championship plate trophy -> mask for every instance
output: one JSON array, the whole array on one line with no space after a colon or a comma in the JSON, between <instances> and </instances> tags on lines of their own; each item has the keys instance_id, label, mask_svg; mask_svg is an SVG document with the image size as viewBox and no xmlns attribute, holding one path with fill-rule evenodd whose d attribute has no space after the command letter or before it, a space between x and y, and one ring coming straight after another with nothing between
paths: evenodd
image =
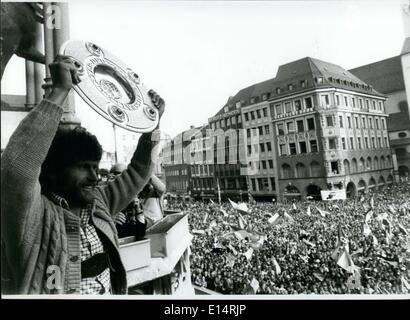
<instances>
[{"instance_id":1,"label":"championship plate trophy","mask_svg":"<svg viewBox=\"0 0 410 320\"><path fill-rule=\"evenodd\" d=\"M90 42L77 41L69 40L63 44L60 50L60 54L67 56L73 59L75 65L78 69L78 74L81 82L73 87L74 89L81 98L92 108L99 114L112 123L127 130L140 133L150 132L154 130L158 124L159 118L158 110L153 105L145 87L137 74L111 53L95 44Z\"/></svg>"}]
</instances>

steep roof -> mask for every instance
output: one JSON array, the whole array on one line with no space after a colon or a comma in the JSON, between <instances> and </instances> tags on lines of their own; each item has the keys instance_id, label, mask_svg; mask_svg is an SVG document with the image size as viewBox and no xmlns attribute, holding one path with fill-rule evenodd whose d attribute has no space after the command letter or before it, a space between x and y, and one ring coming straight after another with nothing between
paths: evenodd
<instances>
[{"instance_id":1,"label":"steep roof","mask_svg":"<svg viewBox=\"0 0 410 320\"><path fill-rule=\"evenodd\" d=\"M280 66L276 77L277 87L281 87L281 93L277 95L288 95L298 91L303 91L307 89L315 88L332 87L375 95L382 95L372 88L366 83L350 72L338 65L310 57L306 57L299 60L294 61ZM301 85L302 81L306 81L304 89ZM292 90L287 89L289 84L293 86ZM321 83L319 81L321 77Z\"/></svg>"},{"instance_id":2,"label":"steep roof","mask_svg":"<svg viewBox=\"0 0 410 320\"><path fill-rule=\"evenodd\" d=\"M367 83L371 84L377 91L387 94L397 91L401 91L405 89L404 84L404 80L401 61L401 56L396 56L391 58L390 58L366 65L356 68L350 70L350 72L354 74L361 79Z\"/></svg>"}]
</instances>

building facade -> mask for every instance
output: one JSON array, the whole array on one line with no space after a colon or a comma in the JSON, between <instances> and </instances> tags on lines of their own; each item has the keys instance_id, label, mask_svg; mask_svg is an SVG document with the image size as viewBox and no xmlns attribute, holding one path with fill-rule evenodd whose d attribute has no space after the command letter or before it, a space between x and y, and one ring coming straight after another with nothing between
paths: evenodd
<instances>
[{"instance_id":1,"label":"building facade","mask_svg":"<svg viewBox=\"0 0 410 320\"><path fill-rule=\"evenodd\" d=\"M217 114L208 119L208 124L184 141L183 148L187 148L184 164L190 166L192 185L187 187L196 198L220 197L246 201L249 195L258 200L270 200L275 197L281 200L310 197L320 199L320 190L345 189L349 197L393 182L393 164L387 127L388 116L385 107L386 96L380 93L371 86L340 66L308 57L280 66L275 78L244 88L230 98ZM178 151L172 151L169 143L169 154L175 157ZM183 174L176 179L185 179Z\"/></svg>"},{"instance_id":2,"label":"building facade","mask_svg":"<svg viewBox=\"0 0 410 320\"><path fill-rule=\"evenodd\" d=\"M410 37L405 42L401 56L397 56L360 67L350 70L354 74L359 78L371 85L378 91L387 96L386 105L386 112L388 113L387 124L388 131L392 152L393 162L395 166L395 175L403 177L409 177L410 173L410 118L408 102L410 91L410 75L408 70L410 70Z\"/></svg>"},{"instance_id":3,"label":"building facade","mask_svg":"<svg viewBox=\"0 0 410 320\"><path fill-rule=\"evenodd\" d=\"M276 79L275 95L270 104L275 126L275 136L279 185L282 200L289 198L319 197L320 190L337 189L346 189L347 195L351 196L385 184L393 182L391 158L384 105L385 97L353 75L339 66L311 58L305 58L279 67Z\"/></svg>"}]
</instances>

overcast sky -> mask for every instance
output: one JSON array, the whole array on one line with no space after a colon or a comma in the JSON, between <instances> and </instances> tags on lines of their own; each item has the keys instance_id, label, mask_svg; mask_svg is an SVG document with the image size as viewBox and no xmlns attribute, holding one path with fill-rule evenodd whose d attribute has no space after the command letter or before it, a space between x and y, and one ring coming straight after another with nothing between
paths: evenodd
<instances>
[{"instance_id":1,"label":"overcast sky","mask_svg":"<svg viewBox=\"0 0 410 320\"><path fill-rule=\"evenodd\" d=\"M165 99L167 104L161 127L164 131L173 136L192 125L198 126L203 124L223 106L229 97L245 87L274 77L279 65L308 56L334 63L348 69L384 59L400 54L405 36L403 17L401 6L409 2L405 0L380 1L262 1L226 1L150 1L75 1L70 3L71 39L91 41L112 52L138 73L146 86L155 90ZM105 148L112 151L112 140L109 135L111 126L92 112L79 101L76 106L83 125L99 135ZM2 93L24 93L24 65L20 59L14 59L7 68L2 83Z\"/></svg>"}]
</instances>

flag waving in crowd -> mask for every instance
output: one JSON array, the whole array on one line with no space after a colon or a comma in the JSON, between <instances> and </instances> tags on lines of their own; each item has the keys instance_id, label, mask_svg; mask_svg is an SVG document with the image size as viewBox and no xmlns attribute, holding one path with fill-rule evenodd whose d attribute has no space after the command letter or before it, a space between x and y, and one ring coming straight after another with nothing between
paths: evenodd
<instances>
[{"instance_id":1,"label":"flag waving in crowd","mask_svg":"<svg viewBox=\"0 0 410 320\"><path fill-rule=\"evenodd\" d=\"M410 246L409 228L410 224L410 185L408 186L396 186L364 196L360 206L354 200L337 200L331 203L317 202L312 206L312 201L301 201L286 203L250 203L244 208L236 209L242 204L228 201L220 206L208 202L202 205L198 203L180 208L190 213L189 220L193 236L191 263L192 281L198 285L226 294L283 294L314 293L318 294L369 293L403 293L407 290L409 279L407 268L409 262ZM209 217L203 219L207 212Z\"/></svg>"}]
</instances>

